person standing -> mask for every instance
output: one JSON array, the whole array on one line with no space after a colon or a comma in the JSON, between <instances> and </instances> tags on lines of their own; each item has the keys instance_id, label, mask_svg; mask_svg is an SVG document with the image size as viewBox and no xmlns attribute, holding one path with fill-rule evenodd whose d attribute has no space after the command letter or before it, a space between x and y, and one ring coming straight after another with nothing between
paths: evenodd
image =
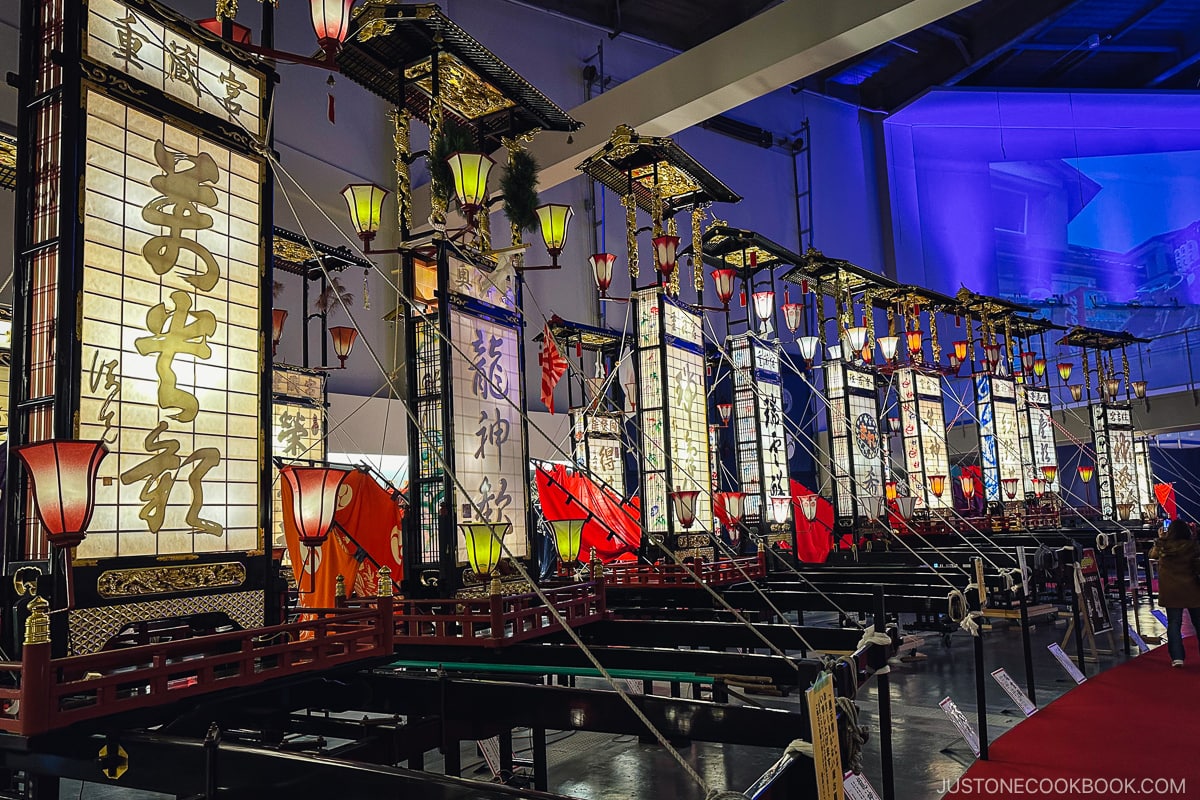
<instances>
[{"instance_id":1,"label":"person standing","mask_svg":"<svg viewBox=\"0 0 1200 800\"><path fill-rule=\"evenodd\" d=\"M1185 653L1182 637L1183 610L1187 609L1200 641L1200 548L1192 538L1190 526L1181 520L1174 520L1151 550L1149 557L1158 559L1159 605L1166 610L1168 619L1168 652L1172 660L1172 667L1183 667Z\"/></svg>"}]
</instances>

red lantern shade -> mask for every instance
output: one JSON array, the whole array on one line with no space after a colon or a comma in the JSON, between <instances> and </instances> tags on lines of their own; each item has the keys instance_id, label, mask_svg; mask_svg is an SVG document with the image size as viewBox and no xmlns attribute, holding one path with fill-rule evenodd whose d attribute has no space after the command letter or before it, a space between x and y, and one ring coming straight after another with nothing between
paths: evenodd
<instances>
[{"instance_id":1,"label":"red lantern shade","mask_svg":"<svg viewBox=\"0 0 1200 800\"><path fill-rule=\"evenodd\" d=\"M285 309L274 309L272 312L272 355L276 355L277 347L281 339L282 333L288 313Z\"/></svg>"},{"instance_id":2,"label":"red lantern shade","mask_svg":"<svg viewBox=\"0 0 1200 800\"><path fill-rule=\"evenodd\" d=\"M695 523L696 503L699 494L699 490L685 490L668 493L674 507L676 518L685 529L689 529Z\"/></svg>"},{"instance_id":3,"label":"red lantern shade","mask_svg":"<svg viewBox=\"0 0 1200 800\"><path fill-rule=\"evenodd\" d=\"M775 524L780 525L784 524L787 520L791 506L791 495L771 495L770 502L771 517Z\"/></svg>"},{"instance_id":4,"label":"red lantern shade","mask_svg":"<svg viewBox=\"0 0 1200 800\"><path fill-rule=\"evenodd\" d=\"M653 238L652 242L658 263L658 268L664 279L668 279L676 267L678 245L680 240L678 236L665 235Z\"/></svg>"},{"instance_id":5,"label":"red lantern shade","mask_svg":"<svg viewBox=\"0 0 1200 800\"><path fill-rule=\"evenodd\" d=\"M337 50L345 39L348 32L350 13L354 0L310 0L313 28L320 47L327 52Z\"/></svg>"},{"instance_id":6,"label":"red lantern shade","mask_svg":"<svg viewBox=\"0 0 1200 800\"><path fill-rule=\"evenodd\" d=\"M929 475L929 486L930 490L936 497L940 498L944 492L946 479L946 475L937 474L937 475Z\"/></svg>"},{"instance_id":7,"label":"red lantern shade","mask_svg":"<svg viewBox=\"0 0 1200 800\"><path fill-rule=\"evenodd\" d=\"M614 263L616 259L616 255L609 253L599 253L591 256L589 260L600 296L605 297L611 284Z\"/></svg>"},{"instance_id":8,"label":"red lantern shade","mask_svg":"<svg viewBox=\"0 0 1200 800\"><path fill-rule=\"evenodd\" d=\"M1068 387L1070 391L1073 401L1080 402L1082 397L1083 389L1082 385L1075 384Z\"/></svg>"},{"instance_id":9,"label":"red lantern shade","mask_svg":"<svg viewBox=\"0 0 1200 800\"><path fill-rule=\"evenodd\" d=\"M1058 364L1058 372L1062 381L1066 383L1069 379L1073 371L1073 362L1062 362Z\"/></svg>"},{"instance_id":10,"label":"red lantern shade","mask_svg":"<svg viewBox=\"0 0 1200 800\"><path fill-rule=\"evenodd\" d=\"M721 303L727 308L733 294L733 284L736 273L733 269L718 269L712 271L711 275L713 279L717 296Z\"/></svg>"},{"instance_id":11,"label":"red lantern shade","mask_svg":"<svg viewBox=\"0 0 1200 800\"><path fill-rule=\"evenodd\" d=\"M968 500L973 499L975 492L975 484L973 475L964 472L960 477L960 486L964 497Z\"/></svg>"},{"instance_id":12,"label":"red lantern shade","mask_svg":"<svg viewBox=\"0 0 1200 800\"><path fill-rule=\"evenodd\" d=\"M327 538L337 506L337 499L342 483L349 474L348 470L325 467L298 467L289 465L280 469L280 474L291 489L292 501L291 511L301 544L310 547L320 546Z\"/></svg>"},{"instance_id":13,"label":"red lantern shade","mask_svg":"<svg viewBox=\"0 0 1200 800\"><path fill-rule=\"evenodd\" d=\"M727 426L731 415L732 407L732 403L720 403L716 405L723 426Z\"/></svg>"},{"instance_id":14,"label":"red lantern shade","mask_svg":"<svg viewBox=\"0 0 1200 800\"><path fill-rule=\"evenodd\" d=\"M738 491L720 493L721 501L727 518L735 525L741 521L744 511L744 507L745 493Z\"/></svg>"},{"instance_id":15,"label":"red lantern shade","mask_svg":"<svg viewBox=\"0 0 1200 800\"><path fill-rule=\"evenodd\" d=\"M1094 475L1094 466L1090 465L1081 465L1077 467L1078 475L1082 482L1089 483L1092 479Z\"/></svg>"},{"instance_id":16,"label":"red lantern shade","mask_svg":"<svg viewBox=\"0 0 1200 800\"><path fill-rule=\"evenodd\" d=\"M1047 368L1047 360L1043 357L1039 357L1034 360L1033 371L1036 377L1040 378L1044 376Z\"/></svg>"},{"instance_id":17,"label":"red lantern shade","mask_svg":"<svg viewBox=\"0 0 1200 800\"><path fill-rule=\"evenodd\" d=\"M22 446L14 450L24 463L30 477L38 516L47 531L50 543L56 548L76 547L84 538L94 510L95 500L95 481L100 464L109 451L107 445L101 441L56 439Z\"/></svg>"},{"instance_id":18,"label":"red lantern shade","mask_svg":"<svg viewBox=\"0 0 1200 800\"><path fill-rule=\"evenodd\" d=\"M758 291L753 293L754 308L755 314L759 321L765 323L774 314L774 299L775 295L774 291L766 290L768 291Z\"/></svg>"},{"instance_id":19,"label":"red lantern shade","mask_svg":"<svg viewBox=\"0 0 1200 800\"><path fill-rule=\"evenodd\" d=\"M1019 354L1020 362L1024 372L1032 372L1036 358L1036 353L1029 351L1024 351Z\"/></svg>"},{"instance_id":20,"label":"red lantern shade","mask_svg":"<svg viewBox=\"0 0 1200 800\"><path fill-rule=\"evenodd\" d=\"M1041 471L1048 485L1053 484L1056 478L1058 470L1058 467L1054 465L1041 466Z\"/></svg>"},{"instance_id":21,"label":"red lantern shade","mask_svg":"<svg viewBox=\"0 0 1200 800\"><path fill-rule=\"evenodd\" d=\"M953 342L954 354L961 363L967 359L968 341L963 340Z\"/></svg>"},{"instance_id":22,"label":"red lantern shade","mask_svg":"<svg viewBox=\"0 0 1200 800\"><path fill-rule=\"evenodd\" d=\"M1018 478L1004 478L1001 482L1004 491L1008 499L1011 500L1015 497L1016 490L1019 482Z\"/></svg>"},{"instance_id":23,"label":"red lantern shade","mask_svg":"<svg viewBox=\"0 0 1200 800\"><path fill-rule=\"evenodd\" d=\"M911 354L915 354L920 352L922 348L922 333L920 329L909 331L905 334L908 347Z\"/></svg>"},{"instance_id":24,"label":"red lantern shade","mask_svg":"<svg viewBox=\"0 0 1200 800\"><path fill-rule=\"evenodd\" d=\"M352 327L342 326L336 326L329 329L332 340L335 353L339 359L341 368L345 368L345 362L349 355L358 336L358 330Z\"/></svg>"},{"instance_id":25,"label":"red lantern shade","mask_svg":"<svg viewBox=\"0 0 1200 800\"><path fill-rule=\"evenodd\" d=\"M785 318L785 322L790 332L795 333L798 329L803 317L803 306L798 303L785 303L781 307Z\"/></svg>"}]
</instances>

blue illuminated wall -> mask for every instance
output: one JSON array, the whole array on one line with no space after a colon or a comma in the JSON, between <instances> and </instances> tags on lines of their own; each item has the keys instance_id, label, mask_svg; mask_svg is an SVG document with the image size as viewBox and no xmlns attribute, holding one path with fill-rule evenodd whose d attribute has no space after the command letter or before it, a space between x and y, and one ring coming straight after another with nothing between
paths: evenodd
<instances>
[{"instance_id":1,"label":"blue illuminated wall","mask_svg":"<svg viewBox=\"0 0 1200 800\"><path fill-rule=\"evenodd\" d=\"M932 92L884 122L898 279L953 294L961 286L1036 307L1041 315L1065 325L1081 324L1159 338L1153 347L1160 375L1146 374L1154 385L1179 377L1169 369L1171 350L1185 347L1175 332L1200 324L1200 96L1180 93L1087 93L951 90ZM1132 377L1141 377L1138 363Z\"/></svg>"}]
</instances>

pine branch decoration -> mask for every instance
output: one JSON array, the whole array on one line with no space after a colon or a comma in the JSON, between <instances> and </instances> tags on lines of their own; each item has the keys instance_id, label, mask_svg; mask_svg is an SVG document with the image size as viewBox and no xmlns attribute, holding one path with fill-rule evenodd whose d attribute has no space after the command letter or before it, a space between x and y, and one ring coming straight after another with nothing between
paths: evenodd
<instances>
[{"instance_id":1,"label":"pine branch decoration","mask_svg":"<svg viewBox=\"0 0 1200 800\"><path fill-rule=\"evenodd\" d=\"M539 200L537 189L539 167L534 157L522 148L511 152L511 157L502 174L500 185L504 198L504 211L511 224L523 231L532 231L536 229L538 222L536 210Z\"/></svg>"}]
</instances>

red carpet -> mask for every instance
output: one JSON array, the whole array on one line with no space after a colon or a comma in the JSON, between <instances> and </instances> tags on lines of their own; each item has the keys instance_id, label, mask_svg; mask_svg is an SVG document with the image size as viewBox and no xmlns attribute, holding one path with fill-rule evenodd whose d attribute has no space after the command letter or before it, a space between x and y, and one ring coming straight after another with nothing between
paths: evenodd
<instances>
[{"instance_id":1,"label":"red carpet","mask_svg":"<svg viewBox=\"0 0 1200 800\"><path fill-rule=\"evenodd\" d=\"M1046 797L1095 800L1099 798L1200 798L1200 658L1194 638L1186 640L1188 665L1181 669L1170 668L1165 645L1100 673L1014 727L991 745L989 761L976 761L945 797L960 800L993 798Z\"/></svg>"}]
</instances>

